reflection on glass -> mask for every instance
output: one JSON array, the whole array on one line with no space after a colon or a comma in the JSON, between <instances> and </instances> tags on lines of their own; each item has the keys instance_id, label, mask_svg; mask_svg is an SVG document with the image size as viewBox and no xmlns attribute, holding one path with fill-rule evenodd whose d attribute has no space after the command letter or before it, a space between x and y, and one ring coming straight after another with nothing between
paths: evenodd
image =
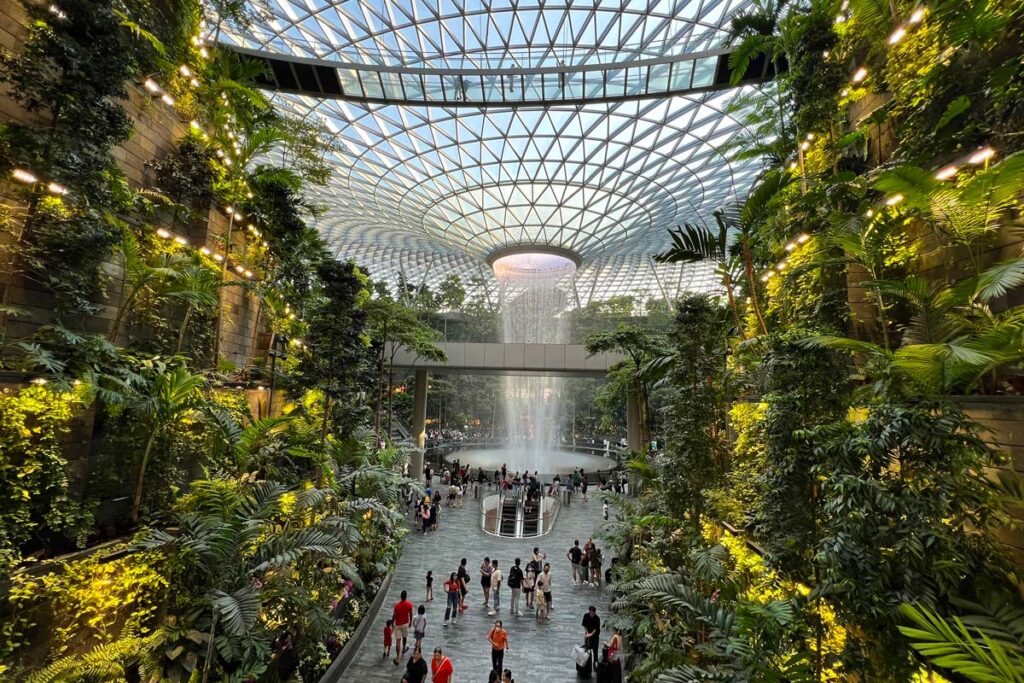
<instances>
[{"instance_id":1,"label":"reflection on glass","mask_svg":"<svg viewBox=\"0 0 1024 683\"><path fill-rule=\"evenodd\" d=\"M718 61L718 56L713 56L695 60L695 69L692 87L697 88L704 87L708 87L714 84L714 79Z\"/></svg>"},{"instance_id":2,"label":"reflection on glass","mask_svg":"<svg viewBox=\"0 0 1024 683\"><path fill-rule=\"evenodd\" d=\"M684 62L678 62L672 65L670 80L672 90L683 90L689 88L693 67L693 61L686 61Z\"/></svg>"},{"instance_id":3,"label":"reflection on glass","mask_svg":"<svg viewBox=\"0 0 1024 683\"><path fill-rule=\"evenodd\" d=\"M379 99L383 97L383 89L377 73L371 72L364 72L360 73L363 87L366 97Z\"/></svg>"},{"instance_id":4,"label":"reflection on glass","mask_svg":"<svg viewBox=\"0 0 1024 683\"><path fill-rule=\"evenodd\" d=\"M663 92L668 90L669 82L670 63L664 64L657 64L650 67L647 90L650 93Z\"/></svg>"},{"instance_id":5,"label":"reflection on glass","mask_svg":"<svg viewBox=\"0 0 1024 683\"><path fill-rule=\"evenodd\" d=\"M402 73L402 81L407 99L412 100L420 100L424 99L423 87L419 75L413 74L408 74Z\"/></svg>"},{"instance_id":6,"label":"reflection on glass","mask_svg":"<svg viewBox=\"0 0 1024 683\"><path fill-rule=\"evenodd\" d=\"M427 101L445 101L445 94L441 82L441 76L430 74L423 75L424 87Z\"/></svg>"},{"instance_id":7,"label":"reflection on glass","mask_svg":"<svg viewBox=\"0 0 1024 683\"><path fill-rule=\"evenodd\" d=\"M380 76L383 86L383 90L384 96L390 99L404 99L404 95L401 86L399 74L391 72L381 72Z\"/></svg>"},{"instance_id":8,"label":"reflection on glass","mask_svg":"<svg viewBox=\"0 0 1024 683\"><path fill-rule=\"evenodd\" d=\"M356 70L352 69L338 69L337 74L342 88L345 95L358 97L362 97L364 94L358 78L358 74Z\"/></svg>"}]
</instances>

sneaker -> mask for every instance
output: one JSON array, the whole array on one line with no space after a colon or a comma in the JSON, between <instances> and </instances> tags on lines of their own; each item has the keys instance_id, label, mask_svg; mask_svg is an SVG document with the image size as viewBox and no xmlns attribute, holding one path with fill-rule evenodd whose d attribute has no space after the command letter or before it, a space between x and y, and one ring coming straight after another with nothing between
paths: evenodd
<instances>
[{"instance_id":1,"label":"sneaker","mask_svg":"<svg viewBox=\"0 0 1024 683\"><path fill-rule=\"evenodd\" d=\"M493 610L488 610L488 616L495 616L496 614L497 613Z\"/></svg>"},{"instance_id":2,"label":"sneaker","mask_svg":"<svg viewBox=\"0 0 1024 683\"><path fill-rule=\"evenodd\" d=\"M518 616L522 616L525 614L521 611L517 611L515 614Z\"/></svg>"},{"instance_id":3,"label":"sneaker","mask_svg":"<svg viewBox=\"0 0 1024 683\"><path fill-rule=\"evenodd\" d=\"M456 623L456 619L453 618L451 622L454 625Z\"/></svg>"},{"instance_id":4,"label":"sneaker","mask_svg":"<svg viewBox=\"0 0 1024 683\"><path fill-rule=\"evenodd\" d=\"M445 620L443 624L443 626L447 627L449 625L449 621L447 620Z\"/></svg>"}]
</instances>

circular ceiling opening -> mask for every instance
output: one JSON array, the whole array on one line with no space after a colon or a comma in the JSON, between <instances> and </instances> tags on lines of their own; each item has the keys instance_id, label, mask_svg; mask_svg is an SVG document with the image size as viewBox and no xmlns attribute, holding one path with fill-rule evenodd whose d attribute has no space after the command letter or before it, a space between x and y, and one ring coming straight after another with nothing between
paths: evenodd
<instances>
[{"instance_id":1,"label":"circular ceiling opening","mask_svg":"<svg viewBox=\"0 0 1024 683\"><path fill-rule=\"evenodd\" d=\"M488 260L499 280L505 278L536 278L541 279L559 278L574 274L580 262L579 256L569 250L547 247L539 246L525 246L499 250L491 254Z\"/></svg>"}]
</instances>

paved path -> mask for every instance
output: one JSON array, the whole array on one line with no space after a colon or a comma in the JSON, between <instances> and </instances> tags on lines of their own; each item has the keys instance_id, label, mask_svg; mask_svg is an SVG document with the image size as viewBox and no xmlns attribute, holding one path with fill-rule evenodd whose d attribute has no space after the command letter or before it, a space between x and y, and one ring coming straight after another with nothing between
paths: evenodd
<instances>
[{"instance_id":1,"label":"paved path","mask_svg":"<svg viewBox=\"0 0 1024 683\"><path fill-rule=\"evenodd\" d=\"M577 681L572 650L583 638L581 619L589 605L594 604L603 620L608 612L610 590L573 586L566 552L576 538L583 544L602 524L602 505L593 495L586 504L577 493L570 506L563 506L552 532L538 539L509 539L490 536L480 529L480 501L468 498L463 509L441 508L439 531L425 536L416 531L408 535L387 599L367 638L343 679L355 683L400 683L408 652L399 667L382 658L383 627L401 591L406 589L415 605L426 604L428 625L423 644L424 656L429 660L436 645L452 658L458 683L487 683L491 662L487 634L496 617L488 617L482 599L478 569L485 555L498 560L505 577L516 556L526 563L534 546L540 546L552 565L554 609L549 622L540 625L523 605L524 617L509 615L511 593L507 586L502 587L502 619L509 634L509 649L503 665L511 669L517 683L571 683ZM462 557L467 557L472 583L467 599L468 610L460 616L456 625L443 626L445 605L443 583ZM424 603L426 570L434 571L434 602ZM602 628L601 641L607 641L611 634ZM610 553L604 552L605 568L610 561Z\"/></svg>"}]
</instances>

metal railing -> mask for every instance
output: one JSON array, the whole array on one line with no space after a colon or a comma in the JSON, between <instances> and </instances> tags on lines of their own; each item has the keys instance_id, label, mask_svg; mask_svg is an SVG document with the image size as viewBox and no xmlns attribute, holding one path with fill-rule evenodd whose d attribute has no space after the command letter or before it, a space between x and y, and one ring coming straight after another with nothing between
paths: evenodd
<instances>
[{"instance_id":1,"label":"metal railing","mask_svg":"<svg viewBox=\"0 0 1024 683\"><path fill-rule=\"evenodd\" d=\"M554 525L561 507L560 499L543 494L537 502L539 513L535 518L527 519L527 487L522 485L513 491L503 491L484 498L481 507L481 527L484 532L494 536L513 538L529 538L543 536L550 532ZM511 513L506 512L506 504L511 500L515 500L515 505ZM503 532L507 521L513 530L511 534ZM487 504L490 500L496 501L494 506ZM527 530L528 526L533 527L533 532ZM548 507L545 512L545 503Z\"/></svg>"}]
</instances>

